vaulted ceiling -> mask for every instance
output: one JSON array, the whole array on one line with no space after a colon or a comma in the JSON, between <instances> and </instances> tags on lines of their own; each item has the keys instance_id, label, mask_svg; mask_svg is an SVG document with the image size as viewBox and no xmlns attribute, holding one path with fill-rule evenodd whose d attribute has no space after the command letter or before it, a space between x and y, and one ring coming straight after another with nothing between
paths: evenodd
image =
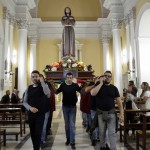
<instances>
[{"instance_id":1,"label":"vaulted ceiling","mask_svg":"<svg viewBox=\"0 0 150 150\"><path fill-rule=\"evenodd\" d=\"M69 7L71 8L72 14L78 22L79 21L96 21L97 19L102 17L101 11L100 0L38 0L38 6L37 13L37 17L42 19L44 21L59 21L64 14L64 8L68 6Z\"/></svg>"}]
</instances>

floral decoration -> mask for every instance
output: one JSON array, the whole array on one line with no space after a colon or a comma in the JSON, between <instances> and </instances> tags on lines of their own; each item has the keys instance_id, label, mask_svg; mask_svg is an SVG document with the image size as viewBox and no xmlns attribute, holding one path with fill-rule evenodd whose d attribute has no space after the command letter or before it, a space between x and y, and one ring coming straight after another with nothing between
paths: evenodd
<instances>
[{"instance_id":1,"label":"floral decoration","mask_svg":"<svg viewBox=\"0 0 150 150\"><path fill-rule=\"evenodd\" d=\"M45 69L43 70L44 72L53 71L63 71L64 68L75 69L77 69L79 71L93 71L92 66L93 65L86 65L82 62L73 60L71 57L66 57L61 60L63 61L56 62L51 65L46 65Z\"/></svg>"}]
</instances>

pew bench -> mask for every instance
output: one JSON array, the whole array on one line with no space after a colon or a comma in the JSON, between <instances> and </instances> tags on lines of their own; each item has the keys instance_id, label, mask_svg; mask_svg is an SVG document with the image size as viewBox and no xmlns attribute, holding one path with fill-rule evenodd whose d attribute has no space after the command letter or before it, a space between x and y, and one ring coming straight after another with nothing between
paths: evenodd
<instances>
[{"instance_id":1,"label":"pew bench","mask_svg":"<svg viewBox=\"0 0 150 150\"><path fill-rule=\"evenodd\" d=\"M2 142L4 147L5 145L6 147L6 129L0 129L0 146ZM3 136L3 139L1 139L1 136Z\"/></svg>"},{"instance_id":2,"label":"pew bench","mask_svg":"<svg viewBox=\"0 0 150 150\"><path fill-rule=\"evenodd\" d=\"M139 122L135 123L128 123L127 120L127 114L137 114L138 112L138 114L142 113L145 114L146 112L150 112L150 110L139 110L125 109L124 112L124 124L120 124L120 142L124 142L124 145L128 144L127 143L127 131L126 133L127 129L130 130L132 129L137 130L141 130L142 128L143 123L140 122L139 124ZM124 135L123 133L124 131Z\"/></svg>"},{"instance_id":3,"label":"pew bench","mask_svg":"<svg viewBox=\"0 0 150 150\"><path fill-rule=\"evenodd\" d=\"M15 135L16 142L17 140L18 142L18 137L20 133L21 132L6 132L6 136L9 135Z\"/></svg>"},{"instance_id":4,"label":"pew bench","mask_svg":"<svg viewBox=\"0 0 150 150\"><path fill-rule=\"evenodd\" d=\"M25 133L26 126L25 128L26 121L22 118L22 113L21 108L0 108L0 112L4 114L3 115L0 121L1 128L7 128L6 124L7 125L15 124L19 124L20 130L20 136L22 136L24 130L24 135ZM10 119L12 120L8 119L12 117L15 116L15 118L13 121L12 119ZM8 128L13 128L13 126L12 126Z\"/></svg>"},{"instance_id":5,"label":"pew bench","mask_svg":"<svg viewBox=\"0 0 150 150\"><path fill-rule=\"evenodd\" d=\"M149 137L150 137L150 125L149 118L150 120L150 115L143 115L143 119L142 130L140 130L136 131L136 150L139 150L139 146L140 147L144 150L146 150L146 138ZM142 139L141 144L139 140L141 136Z\"/></svg>"}]
</instances>

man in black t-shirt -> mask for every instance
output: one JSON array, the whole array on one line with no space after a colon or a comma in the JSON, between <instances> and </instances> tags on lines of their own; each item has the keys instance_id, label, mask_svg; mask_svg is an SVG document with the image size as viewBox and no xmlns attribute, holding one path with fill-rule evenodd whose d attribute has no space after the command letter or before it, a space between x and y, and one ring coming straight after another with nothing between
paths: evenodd
<instances>
[{"instance_id":1,"label":"man in black t-shirt","mask_svg":"<svg viewBox=\"0 0 150 150\"><path fill-rule=\"evenodd\" d=\"M68 145L70 144L72 148L72 149L76 149L75 144L75 128L76 114L76 110L77 96L76 92L78 91L79 93L81 89L80 88L77 83L73 83L73 74L69 72L69 73L66 74L66 78L65 82L61 84L59 88L56 90L56 94L57 94L61 92L63 93L62 104L63 104L62 107L64 118L65 124L65 128L66 136L67 140L65 144Z\"/></svg>"},{"instance_id":2,"label":"man in black t-shirt","mask_svg":"<svg viewBox=\"0 0 150 150\"><path fill-rule=\"evenodd\" d=\"M105 138L106 134L106 130L108 129L108 134L110 142L110 149L113 150L117 150L116 145L115 133L116 125L115 105L115 99L118 106L118 107L120 111L120 115L119 117L121 123L123 120L123 109L121 100L117 87L113 86L115 85L110 84L112 78L112 74L110 71L106 71L103 76L100 77L96 80L94 88L91 91L91 95L96 97L96 104L98 116L98 121L100 132L100 150L107 149L105 148L106 144Z\"/></svg>"}]
</instances>

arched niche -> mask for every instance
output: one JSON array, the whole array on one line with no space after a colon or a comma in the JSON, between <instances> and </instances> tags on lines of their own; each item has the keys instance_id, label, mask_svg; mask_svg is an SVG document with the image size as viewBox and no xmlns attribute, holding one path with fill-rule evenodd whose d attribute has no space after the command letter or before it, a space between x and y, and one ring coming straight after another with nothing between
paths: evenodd
<instances>
[{"instance_id":1,"label":"arched niche","mask_svg":"<svg viewBox=\"0 0 150 150\"><path fill-rule=\"evenodd\" d=\"M82 53L83 43L82 45L79 41L75 40L75 60L80 61L82 61ZM59 61L63 60L62 59L62 42L59 44L57 44L59 52Z\"/></svg>"}]
</instances>

